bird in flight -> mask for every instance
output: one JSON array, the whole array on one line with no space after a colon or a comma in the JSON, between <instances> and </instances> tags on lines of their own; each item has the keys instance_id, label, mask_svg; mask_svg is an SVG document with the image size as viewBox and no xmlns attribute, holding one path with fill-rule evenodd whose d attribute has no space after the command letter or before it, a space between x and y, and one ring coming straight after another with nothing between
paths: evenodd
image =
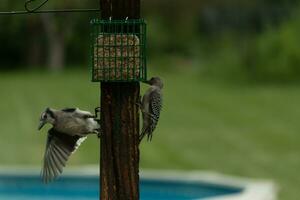
<instances>
[{"instance_id":1,"label":"bird in flight","mask_svg":"<svg viewBox=\"0 0 300 200\"><path fill-rule=\"evenodd\" d=\"M63 168L68 160L69 156L75 152L82 142L86 139L88 134L96 134L100 135L100 120L96 118L100 108L95 108L95 115L94 115L87 111L83 111L77 108L69 108L58 110L51 108L47 108L41 115L38 130L42 129L44 125L48 123L52 125L52 128L48 130L46 146L41 174L42 179L45 184L52 181L56 178L63 172Z\"/></svg>"}]
</instances>

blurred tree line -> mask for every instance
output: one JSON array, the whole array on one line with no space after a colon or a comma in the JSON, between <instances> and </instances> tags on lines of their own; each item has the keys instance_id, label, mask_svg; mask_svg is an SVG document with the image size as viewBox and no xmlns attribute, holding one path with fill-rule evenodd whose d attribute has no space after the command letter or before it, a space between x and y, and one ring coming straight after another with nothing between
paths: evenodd
<instances>
[{"instance_id":1,"label":"blurred tree line","mask_svg":"<svg viewBox=\"0 0 300 200\"><path fill-rule=\"evenodd\" d=\"M234 76L238 74L257 80L297 80L300 76L300 71L299 67L300 61L298 42L298 35L300 27L300 21L298 0L229 0L225 1L217 0L142 0L142 12L148 23L148 52L151 59L162 59L167 57L178 58L195 63L196 67L200 68L202 73L207 73ZM36 68L45 66L52 70L59 70L66 66L78 66L87 65L89 53L89 19L99 16L97 13L60 14L54 15L50 14L23 16L0 16L0 41L1 45L0 54L0 68ZM83 2L78 0L66 1L50 0L45 8L98 8L98 1L87 0ZM1 10L23 9L23 4L16 0L2 0Z\"/></svg>"},{"instance_id":2,"label":"blurred tree line","mask_svg":"<svg viewBox=\"0 0 300 200\"><path fill-rule=\"evenodd\" d=\"M91 17L97 17L96 13L86 14L88 13L60 13L58 14L47 14L25 15L0 16L0 39L1 47L0 52L1 68L36 68L45 66L51 70L61 70L67 64L72 65L85 63L88 58L89 36L89 21ZM52 0L42 9L83 8L95 8L99 7L97 1L88 0L83 2L79 0L63 1ZM24 10L24 3L16 0L2 0L1 6L1 10L5 11L18 10ZM32 3L32 7L39 5L41 1L36 1L36 4Z\"/></svg>"}]
</instances>

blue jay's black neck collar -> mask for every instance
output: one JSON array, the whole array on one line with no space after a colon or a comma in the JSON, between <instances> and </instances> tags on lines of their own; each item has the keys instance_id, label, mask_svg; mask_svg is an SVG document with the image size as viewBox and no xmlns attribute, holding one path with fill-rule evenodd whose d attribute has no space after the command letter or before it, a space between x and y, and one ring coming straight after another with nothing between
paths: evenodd
<instances>
[{"instance_id":1,"label":"blue jay's black neck collar","mask_svg":"<svg viewBox=\"0 0 300 200\"><path fill-rule=\"evenodd\" d=\"M46 111L46 113L50 115L51 118L55 119L55 116L53 111L49 108L47 108Z\"/></svg>"}]
</instances>

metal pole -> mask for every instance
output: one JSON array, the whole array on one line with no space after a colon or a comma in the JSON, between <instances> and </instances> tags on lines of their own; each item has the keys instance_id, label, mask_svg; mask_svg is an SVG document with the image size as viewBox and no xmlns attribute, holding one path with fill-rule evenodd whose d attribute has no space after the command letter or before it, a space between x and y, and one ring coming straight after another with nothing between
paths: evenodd
<instances>
[{"instance_id":1,"label":"metal pole","mask_svg":"<svg viewBox=\"0 0 300 200\"><path fill-rule=\"evenodd\" d=\"M103 134L101 138L100 179L100 200L139 200L139 109L136 103L138 102L140 94L140 86L139 82L127 82L121 83L101 82L101 123ZM127 17L130 19L138 19L140 16L140 0L100 0L101 16L102 19L124 19Z\"/></svg>"}]
</instances>

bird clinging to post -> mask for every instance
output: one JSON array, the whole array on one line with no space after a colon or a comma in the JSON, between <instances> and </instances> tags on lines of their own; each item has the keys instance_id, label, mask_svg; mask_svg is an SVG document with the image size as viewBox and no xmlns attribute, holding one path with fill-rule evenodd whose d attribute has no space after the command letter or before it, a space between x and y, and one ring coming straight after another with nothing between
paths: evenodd
<instances>
[{"instance_id":1,"label":"bird clinging to post","mask_svg":"<svg viewBox=\"0 0 300 200\"><path fill-rule=\"evenodd\" d=\"M152 135L154 130L155 129L158 122L160 116L160 112L162 108L162 94L163 82L161 78L157 77L152 77L149 81L145 82L150 85L150 87L146 92L144 95L140 104L141 112L142 110L143 122L143 127L140 136L140 142L147 134L147 137L148 141L152 139Z\"/></svg>"},{"instance_id":2,"label":"bird clinging to post","mask_svg":"<svg viewBox=\"0 0 300 200\"><path fill-rule=\"evenodd\" d=\"M86 139L88 134L100 134L100 129L99 120L97 120L97 112L99 112L99 108L96 108L94 116L89 112L81 110L77 108L69 108L60 110L56 110L51 108L47 108L42 114L40 119L40 123L38 129L39 130L47 123L54 125L48 132L45 154L44 155L44 161L42 170L41 175L44 182L47 183L51 181L61 174L66 163L70 155L75 152L82 142Z\"/></svg>"}]
</instances>

